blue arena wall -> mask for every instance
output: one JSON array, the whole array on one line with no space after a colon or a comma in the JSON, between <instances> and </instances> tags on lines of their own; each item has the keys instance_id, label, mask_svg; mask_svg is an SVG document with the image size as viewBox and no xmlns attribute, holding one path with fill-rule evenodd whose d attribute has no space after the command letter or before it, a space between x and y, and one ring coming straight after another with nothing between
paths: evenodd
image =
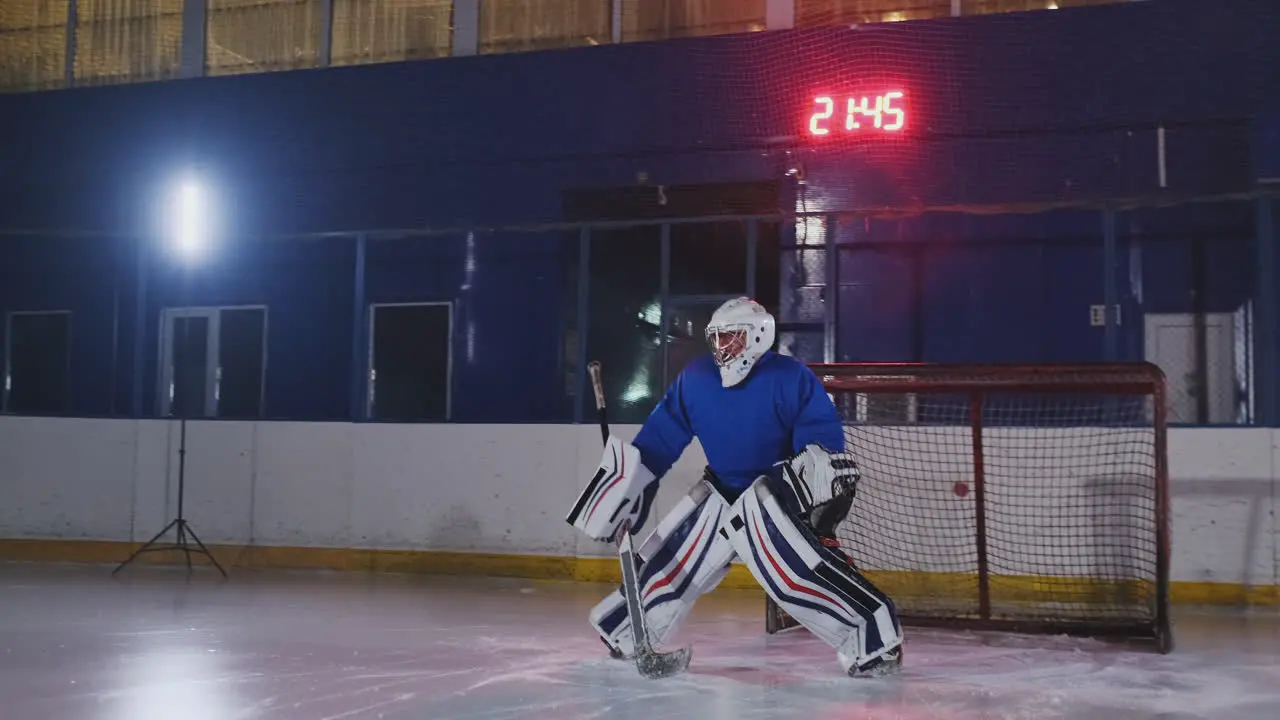
<instances>
[{"instance_id":1,"label":"blue arena wall","mask_svg":"<svg viewBox=\"0 0 1280 720\"><path fill-rule=\"evenodd\" d=\"M1076 10L724 37L38 93L0 98L0 166L0 310L72 309L71 412L82 415L149 415L155 403L159 311L178 305L265 304L270 309L265 414L273 418L332 420L357 418L352 382L361 375L354 305L355 232L399 228L458 228L455 234L369 242L364 287L366 302L452 300L461 315L454 331L454 420L466 422L560 422L574 418L565 339L576 318L577 232L485 229L564 220L567 190L635 187L638 172L665 186L777 181L777 213L899 208L905 216L839 220L839 360L1078 361L1142 357L1142 312L1235 311L1280 267L1260 268L1263 202L1248 196L1276 165L1274 123L1267 119L1280 94L1280 15L1267 2L1163 0ZM224 241L208 264L183 275L151 252L138 273L138 243L155 232L160 192L175 172L194 165L217 186ZM802 109L815 94L891 85L910 92L913 126L902 137L826 144L805 136ZM1104 204L1137 197L1163 199L1169 207L1116 208L1116 295L1124 320L1111 344L1087 320L1088 307L1104 299ZM1273 308L1259 314L1261 336L1280 333ZM600 277L590 300L608 307L610 277ZM349 233L340 237L264 239L272 234ZM1161 134L1166 152L1164 188L1156 165ZM147 285L142 313L133 305L140 278ZM647 288L657 297L659 278L645 266ZM797 239L789 226L781 232L784 251ZM1045 213L1054 204L1092 204ZM1205 291L1192 297L1196 272Z\"/></svg>"}]
</instances>

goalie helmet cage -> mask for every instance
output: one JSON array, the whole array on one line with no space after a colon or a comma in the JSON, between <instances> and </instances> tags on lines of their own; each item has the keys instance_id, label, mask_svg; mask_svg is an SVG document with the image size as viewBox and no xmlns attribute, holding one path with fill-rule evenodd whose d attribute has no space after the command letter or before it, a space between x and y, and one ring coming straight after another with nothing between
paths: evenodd
<instances>
[{"instance_id":1,"label":"goalie helmet cage","mask_svg":"<svg viewBox=\"0 0 1280 720\"><path fill-rule=\"evenodd\" d=\"M1173 649L1168 607L1170 538L1164 374L1151 363L1051 365L867 364L811 364L844 418L847 450L855 455L863 473L850 515L836 530L842 548L865 574L893 599L903 623L966 629L1150 639L1162 653ZM769 600L766 627L770 634L795 624Z\"/></svg>"}]
</instances>

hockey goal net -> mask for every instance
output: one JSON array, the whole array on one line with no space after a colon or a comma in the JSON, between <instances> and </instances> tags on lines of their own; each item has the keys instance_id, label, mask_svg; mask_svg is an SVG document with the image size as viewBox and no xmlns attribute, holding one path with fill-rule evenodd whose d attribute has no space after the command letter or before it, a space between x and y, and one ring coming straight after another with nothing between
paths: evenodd
<instances>
[{"instance_id":1,"label":"hockey goal net","mask_svg":"<svg viewBox=\"0 0 1280 720\"><path fill-rule=\"evenodd\" d=\"M1168 612L1169 529L1164 377L1154 364L1138 363L1109 365L983 366L910 364L813 364L845 421L847 449L857 456L862 475L853 509L837 533L842 546L862 572L893 599L904 623L982 629L1151 638L1163 652L1172 648ZM772 633L793 623L770 602L767 628Z\"/></svg>"}]
</instances>

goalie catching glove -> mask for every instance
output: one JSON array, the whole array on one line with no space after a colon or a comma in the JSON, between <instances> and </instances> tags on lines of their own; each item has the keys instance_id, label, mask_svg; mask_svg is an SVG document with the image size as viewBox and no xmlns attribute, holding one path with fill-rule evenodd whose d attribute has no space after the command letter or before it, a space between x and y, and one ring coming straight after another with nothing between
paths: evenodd
<instances>
[{"instance_id":1,"label":"goalie catching glove","mask_svg":"<svg viewBox=\"0 0 1280 720\"><path fill-rule=\"evenodd\" d=\"M658 485L655 476L642 463L639 451L633 445L611 435L605 446L599 468L577 500L566 521L593 539L612 542L616 540L617 532L625 520L629 522L634 532L644 525Z\"/></svg>"},{"instance_id":2,"label":"goalie catching glove","mask_svg":"<svg viewBox=\"0 0 1280 720\"><path fill-rule=\"evenodd\" d=\"M852 455L848 453L830 453L820 446L811 444L795 456L775 466L775 474L786 488L785 498L793 513L804 519L821 536L834 535L834 528L846 515L855 495L860 472Z\"/></svg>"}]
</instances>

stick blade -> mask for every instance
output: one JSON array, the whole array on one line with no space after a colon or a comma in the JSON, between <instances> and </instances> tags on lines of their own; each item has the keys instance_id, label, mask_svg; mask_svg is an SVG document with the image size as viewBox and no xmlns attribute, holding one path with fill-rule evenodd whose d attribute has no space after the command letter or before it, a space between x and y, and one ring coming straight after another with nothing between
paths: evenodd
<instances>
[{"instance_id":1,"label":"stick blade","mask_svg":"<svg viewBox=\"0 0 1280 720\"><path fill-rule=\"evenodd\" d=\"M679 674L686 670L690 662L692 653L691 648L685 647L671 652L661 653L652 651L638 653L635 658L637 668L641 675L647 678L654 679L664 678Z\"/></svg>"}]
</instances>

